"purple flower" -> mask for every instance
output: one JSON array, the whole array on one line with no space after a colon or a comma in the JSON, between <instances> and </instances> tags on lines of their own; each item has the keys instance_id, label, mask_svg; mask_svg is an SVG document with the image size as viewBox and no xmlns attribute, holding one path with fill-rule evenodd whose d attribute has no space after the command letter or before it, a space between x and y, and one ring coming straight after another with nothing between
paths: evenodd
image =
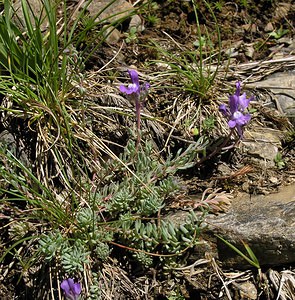
<instances>
[{"instance_id":1,"label":"purple flower","mask_svg":"<svg viewBox=\"0 0 295 300\"><path fill-rule=\"evenodd\" d=\"M140 141L140 129L141 117L140 112L141 108L141 104L140 100L142 100L147 94L149 87L150 89L150 85L149 83L145 83L141 86L140 86L138 74L136 70L128 69L128 72L130 76L131 80L132 83L127 86L122 85L119 87L120 91L126 94L135 104L136 115L137 123L137 130L138 134L137 145L137 147Z\"/></svg>"},{"instance_id":2,"label":"purple flower","mask_svg":"<svg viewBox=\"0 0 295 300\"><path fill-rule=\"evenodd\" d=\"M79 296L81 292L81 287L80 283L74 283L74 280L70 278L63 280L61 284L61 288L63 289L66 299L73 300L78 300Z\"/></svg>"},{"instance_id":3,"label":"purple flower","mask_svg":"<svg viewBox=\"0 0 295 300\"><path fill-rule=\"evenodd\" d=\"M139 83L139 77L137 71L132 69L128 69L128 72L130 76L131 80L132 83L127 86L122 85L119 87L120 91L128 95L134 94L135 95L139 97L141 92L145 92L150 88L150 84L148 83L146 83L141 87Z\"/></svg>"},{"instance_id":4,"label":"purple flower","mask_svg":"<svg viewBox=\"0 0 295 300\"><path fill-rule=\"evenodd\" d=\"M132 83L127 86L122 85L119 87L121 92L122 92L128 95L133 94L140 94L140 88L139 79L137 71L130 69L129 68L128 72L130 76Z\"/></svg>"},{"instance_id":5,"label":"purple flower","mask_svg":"<svg viewBox=\"0 0 295 300\"><path fill-rule=\"evenodd\" d=\"M250 114L245 112L249 105L250 101L251 101L255 98L253 96L249 98L246 97L246 93L241 94L241 83L238 81L236 84L236 91L234 95L230 95L229 98L229 108L224 104L220 104L219 111L225 116L229 119L228 124L231 129L236 128L241 139L243 136L243 126L244 126L249 122L251 118Z\"/></svg>"}]
</instances>

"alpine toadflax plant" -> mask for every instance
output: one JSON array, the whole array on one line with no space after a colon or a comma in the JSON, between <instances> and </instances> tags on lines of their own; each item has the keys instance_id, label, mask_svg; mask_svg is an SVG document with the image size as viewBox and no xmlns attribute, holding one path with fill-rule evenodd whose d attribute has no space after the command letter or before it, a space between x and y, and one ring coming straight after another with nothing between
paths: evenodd
<instances>
[{"instance_id":1,"label":"alpine toadflax plant","mask_svg":"<svg viewBox=\"0 0 295 300\"><path fill-rule=\"evenodd\" d=\"M63 280L61 284L61 288L63 289L66 299L71 300L78 300L81 292L81 287L80 283L74 283L74 281L72 278L68 278L68 279Z\"/></svg>"},{"instance_id":2,"label":"alpine toadflax plant","mask_svg":"<svg viewBox=\"0 0 295 300\"><path fill-rule=\"evenodd\" d=\"M139 135L140 127L140 117L141 101L147 94L148 89L150 88L150 84L149 83L145 83L141 86L139 82L139 78L138 73L137 71L132 69L128 69L128 72L131 79L131 83L128 86L122 85L119 88L121 92L126 94L134 103L135 101L136 113L137 124L138 138L138 144L140 140L140 133Z\"/></svg>"},{"instance_id":3,"label":"alpine toadflax plant","mask_svg":"<svg viewBox=\"0 0 295 300\"><path fill-rule=\"evenodd\" d=\"M221 104L219 108L219 110L223 115L229 119L228 124L231 129L236 128L240 138L243 138L243 127L250 121L251 117L250 113L249 113L245 110L248 108L249 104L254 98L254 96L248 98L247 99L245 91L241 96L241 82L238 81L236 84L236 91L234 95L230 95L229 98L229 107L225 104Z\"/></svg>"}]
</instances>

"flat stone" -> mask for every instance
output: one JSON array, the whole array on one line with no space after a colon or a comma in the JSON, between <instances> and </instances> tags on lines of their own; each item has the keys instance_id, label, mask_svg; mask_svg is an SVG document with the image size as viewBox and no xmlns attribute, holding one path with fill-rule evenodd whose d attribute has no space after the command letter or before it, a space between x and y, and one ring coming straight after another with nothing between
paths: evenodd
<instances>
[{"instance_id":1,"label":"flat stone","mask_svg":"<svg viewBox=\"0 0 295 300\"><path fill-rule=\"evenodd\" d=\"M256 84L250 84L258 88L264 88L270 90L274 94L276 102L277 109L288 117L293 124L295 124L295 70L287 72L277 72L265 78L267 79L254 83Z\"/></svg>"},{"instance_id":2,"label":"flat stone","mask_svg":"<svg viewBox=\"0 0 295 300\"><path fill-rule=\"evenodd\" d=\"M205 249L208 252L212 251L212 255L217 257L222 261L224 265L231 267L249 267L248 263L221 240L215 237L216 233L237 247L246 254L242 241L248 244L258 259L260 265L267 265L271 266L295 263L295 185L291 185L282 188L279 192L274 194L254 196L246 194L241 194L233 199L231 208L227 213L218 215L208 215L206 221L208 224L208 228L203 234L203 239L208 241Z\"/></svg>"},{"instance_id":3,"label":"flat stone","mask_svg":"<svg viewBox=\"0 0 295 300\"><path fill-rule=\"evenodd\" d=\"M246 130L244 134L244 139L241 147L243 153L247 153L249 157L257 163L264 166L269 168L275 166L274 160L276 156L281 148L281 140L283 137L283 132L278 130L262 127L256 126L250 130Z\"/></svg>"},{"instance_id":4,"label":"flat stone","mask_svg":"<svg viewBox=\"0 0 295 300\"><path fill-rule=\"evenodd\" d=\"M93 0L87 7L90 17L96 17L96 21L105 21L108 23L112 23L118 21L118 20L127 16L134 11L134 7L128 2L125 0L115 0L117 1L103 0L99 1Z\"/></svg>"},{"instance_id":5,"label":"flat stone","mask_svg":"<svg viewBox=\"0 0 295 300\"><path fill-rule=\"evenodd\" d=\"M28 9L31 20L31 23L35 26L35 17L39 20L42 16L44 19L44 21L41 25L41 29L42 31L46 29L48 27L48 23L47 18L44 18L45 16L45 12L43 8L43 5L42 0L27 0ZM15 13L13 17L15 23L21 28L25 29L25 26L23 27L24 23L25 24L25 20L24 15L22 9L22 0L17 0L12 3L13 10L14 8Z\"/></svg>"},{"instance_id":6,"label":"flat stone","mask_svg":"<svg viewBox=\"0 0 295 300\"><path fill-rule=\"evenodd\" d=\"M144 30L144 26L142 20L138 15L134 14L135 8L130 3L125 0L119 0L113 1L107 0L97 1L93 0L87 8L90 17L96 18L96 21L108 24L114 23L126 18L130 17L129 30L134 27L138 33ZM122 36L121 32L117 29L110 27L106 33L107 37L106 42L110 44L114 44L118 42Z\"/></svg>"}]
</instances>

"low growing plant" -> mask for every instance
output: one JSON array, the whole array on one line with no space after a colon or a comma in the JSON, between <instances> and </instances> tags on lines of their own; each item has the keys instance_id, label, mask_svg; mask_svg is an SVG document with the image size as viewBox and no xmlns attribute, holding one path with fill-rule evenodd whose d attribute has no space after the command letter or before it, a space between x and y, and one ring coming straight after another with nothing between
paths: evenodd
<instances>
[{"instance_id":1,"label":"low growing plant","mask_svg":"<svg viewBox=\"0 0 295 300\"><path fill-rule=\"evenodd\" d=\"M274 38L275 39L279 39L288 33L289 31L288 29L284 29L281 27L269 33L269 36Z\"/></svg>"},{"instance_id":2,"label":"low growing plant","mask_svg":"<svg viewBox=\"0 0 295 300\"><path fill-rule=\"evenodd\" d=\"M158 218L157 214L165 207L165 200L176 194L180 187L173 175L180 169L191 167L194 163L195 156L199 149L194 146L173 158L169 158L164 163L160 163L154 153L150 143L145 144L142 150L137 150L134 142L130 140L125 150L119 157L121 161L132 169L135 174L128 174L124 166L118 161L108 162L101 173L97 175L94 185L98 184L95 190L89 189L89 198L86 206L77 207L73 215L71 234L66 237L60 230L53 235L45 232L40 242L41 249L48 261L60 255L61 263L68 272L80 271L87 256L94 252L100 260L105 260L109 256L114 245L131 251L137 259L146 264L153 263L153 256L181 254L186 248L190 248L196 243L201 224L201 220L192 213L185 224L177 226L168 220ZM59 237L64 236L63 243L59 244ZM57 256L56 247L51 246L57 243L59 250ZM48 250L50 247L54 251L54 255ZM81 253L85 253L84 258L82 259ZM75 265L80 259L80 265ZM71 267L66 266L72 263ZM75 260L75 256L80 258Z\"/></svg>"},{"instance_id":3,"label":"low growing plant","mask_svg":"<svg viewBox=\"0 0 295 300\"><path fill-rule=\"evenodd\" d=\"M275 165L276 163L277 168L281 170L282 169L286 166L286 163L285 163L281 153L279 152L278 152L275 157L274 159Z\"/></svg>"},{"instance_id":4,"label":"low growing plant","mask_svg":"<svg viewBox=\"0 0 295 300\"><path fill-rule=\"evenodd\" d=\"M192 145L185 151L179 151L175 157L170 156L164 162L159 158L150 142L143 143L137 150L135 141L130 140L124 151L117 160L108 161L96 175L95 180L82 183L82 186L59 198L54 190L49 190L16 158L8 150L3 148L1 161L6 163L0 168L1 190L3 197L2 202L11 203L16 200L30 211L23 220L30 224L32 229L27 229L27 234L16 243L12 244L2 256L1 261L5 260L5 255L17 249L29 239L35 246L24 255L15 257L24 265L38 263L43 258L46 265L52 266L57 265L61 267L61 272L70 276L80 277L86 268L92 270L92 266L109 259L114 248L118 248L130 254L130 258L137 261L144 267L155 265L155 259L160 260L163 267L169 269L168 265L175 265L185 251L197 245L199 233L202 228L203 215L198 217L192 210L183 224L175 224L168 219L162 218L160 212L165 209L166 201L182 189L175 176L178 170L192 167L203 145L196 143ZM17 173L9 171L18 169ZM126 165L132 172L127 171Z\"/></svg>"}]
</instances>

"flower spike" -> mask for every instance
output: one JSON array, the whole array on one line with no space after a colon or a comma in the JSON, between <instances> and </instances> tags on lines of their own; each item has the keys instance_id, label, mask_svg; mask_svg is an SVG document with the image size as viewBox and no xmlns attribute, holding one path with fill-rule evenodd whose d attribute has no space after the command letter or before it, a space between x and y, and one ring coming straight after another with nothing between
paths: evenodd
<instances>
[{"instance_id":1,"label":"flower spike","mask_svg":"<svg viewBox=\"0 0 295 300\"><path fill-rule=\"evenodd\" d=\"M132 84L131 82L128 86L122 85L119 88L121 92L126 94L133 102L135 102L136 115L137 123L137 146L139 145L140 141L140 126L141 118L140 114L141 106L141 101L147 94L149 87L150 89L150 84L148 83L144 83L141 87L139 81L139 77L137 71L132 69L128 69L128 71Z\"/></svg>"},{"instance_id":2,"label":"flower spike","mask_svg":"<svg viewBox=\"0 0 295 300\"><path fill-rule=\"evenodd\" d=\"M234 95L230 95L229 98L229 109L226 104L221 104L219 108L219 110L223 115L229 119L228 124L231 129L236 128L239 135L242 140L243 137L243 127L249 122L251 118L250 114L245 112L249 105L250 101L251 101L255 98L253 96L249 98L246 97L246 93L241 94L241 83L239 80L236 84L236 90Z\"/></svg>"}]
</instances>

